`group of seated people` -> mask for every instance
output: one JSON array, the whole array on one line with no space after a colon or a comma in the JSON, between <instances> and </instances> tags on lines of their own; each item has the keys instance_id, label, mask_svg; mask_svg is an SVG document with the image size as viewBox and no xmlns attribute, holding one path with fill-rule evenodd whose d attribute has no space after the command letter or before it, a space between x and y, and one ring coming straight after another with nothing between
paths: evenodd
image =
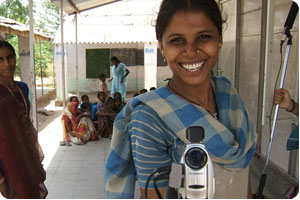
<instances>
[{"instance_id":1,"label":"group of seated people","mask_svg":"<svg viewBox=\"0 0 300 200\"><path fill-rule=\"evenodd\" d=\"M148 90L144 88L145 89L141 89L139 93L136 93L132 96L134 97L139 96L137 95L143 94L148 92ZM151 91L156 89L156 87L151 87L150 90Z\"/></svg>"},{"instance_id":2,"label":"group of seated people","mask_svg":"<svg viewBox=\"0 0 300 200\"><path fill-rule=\"evenodd\" d=\"M81 145L91 140L97 140L101 137L111 139L112 135L113 123L114 119L124 106L125 102L122 101L120 92L116 92L113 97L106 97L106 92L99 92L97 96L99 101L95 103L90 102L88 95L82 95L80 104L77 96L70 97L70 101L67 105L65 109L62 117L63 135L63 141L59 144L63 146L65 145L71 146L71 143Z\"/></svg>"}]
</instances>

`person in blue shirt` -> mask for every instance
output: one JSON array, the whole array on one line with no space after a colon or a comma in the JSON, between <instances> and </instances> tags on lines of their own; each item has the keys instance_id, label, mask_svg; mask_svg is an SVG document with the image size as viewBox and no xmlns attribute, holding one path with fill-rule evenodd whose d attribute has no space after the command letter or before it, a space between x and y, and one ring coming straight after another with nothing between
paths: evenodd
<instances>
[{"instance_id":1,"label":"person in blue shirt","mask_svg":"<svg viewBox=\"0 0 300 200\"><path fill-rule=\"evenodd\" d=\"M122 100L125 101L127 86L128 77L129 71L126 67L126 65L120 61L117 57L113 56L111 59L112 69L113 76L112 79L109 80L109 82L112 81L111 92L111 96L113 97L116 92L120 92L122 96Z\"/></svg>"}]
</instances>

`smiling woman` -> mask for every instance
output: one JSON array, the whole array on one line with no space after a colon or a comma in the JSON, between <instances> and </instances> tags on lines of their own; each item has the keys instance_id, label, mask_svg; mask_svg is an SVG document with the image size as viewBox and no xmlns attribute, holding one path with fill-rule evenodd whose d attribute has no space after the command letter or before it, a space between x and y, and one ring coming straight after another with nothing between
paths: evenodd
<instances>
[{"instance_id":1,"label":"smiling woman","mask_svg":"<svg viewBox=\"0 0 300 200\"><path fill-rule=\"evenodd\" d=\"M215 176L215 198L247 198L249 165L255 151L256 135L251 121L240 97L229 81L224 77L216 77L211 75L218 58L219 51L222 46L222 26L223 22L219 8L215 0L183 0L179 1L169 0L163 0L157 17L156 34L160 49L173 73L172 78L166 86L138 96L128 102L115 121L111 149L110 153L106 162L106 169L104 178L105 184L105 198L133 198L134 184L137 177L141 190L142 199L144 198L147 180L154 170L162 167L169 166L173 163L180 163L180 159L187 142L185 135L187 128L191 126L202 126L205 131L204 144L213 161ZM163 197L168 185L169 179L157 181L158 190ZM150 180L147 198L155 198L159 197L157 190L154 190L155 184Z\"/></svg>"},{"instance_id":2,"label":"smiling woman","mask_svg":"<svg viewBox=\"0 0 300 200\"><path fill-rule=\"evenodd\" d=\"M6 41L0 40L0 108L1 112L0 117L0 191L3 196L7 198L27 198L31 199L36 198L45 198L48 192L43 182L45 182L46 174L41 163L43 159L43 154L37 139L37 133L33 126L29 117L29 111L28 88L26 84L22 82L17 82L13 79L16 66L16 55L13 47Z\"/></svg>"}]
</instances>

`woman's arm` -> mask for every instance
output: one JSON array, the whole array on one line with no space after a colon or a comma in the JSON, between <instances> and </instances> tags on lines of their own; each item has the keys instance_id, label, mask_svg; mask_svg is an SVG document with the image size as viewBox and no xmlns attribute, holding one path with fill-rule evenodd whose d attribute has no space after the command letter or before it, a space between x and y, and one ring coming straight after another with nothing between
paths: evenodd
<instances>
[{"instance_id":1,"label":"woman's arm","mask_svg":"<svg viewBox=\"0 0 300 200\"><path fill-rule=\"evenodd\" d=\"M9 183L8 185L7 181L3 175L3 174L0 169L0 193L1 193L3 197L8 198L9 198L10 191L9 187Z\"/></svg>"},{"instance_id":2,"label":"woman's arm","mask_svg":"<svg viewBox=\"0 0 300 200\"><path fill-rule=\"evenodd\" d=\"M128 69L125 69L126 73L124 76L125 77L122 77L121 82L122 84L124 80L128 75L130 73Z\"/></svg>"},{"instance_id":3,"label":"woman's arm","mask_svg":"<svg viewBox=\"0 0 300 200\"><path fill-rule=\"evenodd\" d=\"M280 108L282 108L289 112L291 112L297 116L299 116L299 104L297 103L293 100L290 97L288 90L281 88L275 90L274 99L274 105L275 105L279 104Z\"/></svg>"},{"instance_id":4,"label":"woman's arm","mask_svg":"<svg viewBox=\"0 0 300 200\"><path fill-rule=\"evenodd\" d=\"M119 113L108 113L103 111L100 111L96 112L97 115L103 117L114 117Z\"/></svg>"},{"instance_id":5,"label":"woman's arm","mask_svg":"<svg viewBox=\"0 0 300 200\"><path fill-rule=\"evenodd\" d=\"M162 123L159 123L160 120L156 113L150 108L141 106L141 109L136 109L132 116L132 120L129 128L130 130L132 148L135 167L137 172L137 176L140 186L141 197L145 199L145 192L146 182L150 174L155 170L161 167L171 166L172 160L168 151L169 147L167 140L169 140L168 133L164 131L166 127L163 127ZM157 182L157 186L159 190L162 197L164 198L164 194L168 186L168 179L164 179ZM147 191L147 198L159 198L154 188L153 179L149 183Z\"/></svg>"}]
</instances>

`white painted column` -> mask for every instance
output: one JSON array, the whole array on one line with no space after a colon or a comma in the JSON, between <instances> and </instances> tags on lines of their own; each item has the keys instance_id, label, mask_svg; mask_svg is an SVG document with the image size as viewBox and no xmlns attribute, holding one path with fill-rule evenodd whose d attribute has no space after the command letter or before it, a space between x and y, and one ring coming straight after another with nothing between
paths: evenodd
<instances>
[{"instance_id":1,"label":"white painted column","mask_svg":"<svg viewBox=\"0 0 300 200\"><path fill-rule=\"evenodd\" d=\"M19 63L21 79L24 82L28 85L30 89L31 72L30 63L30 55L29 42L28 37L26 37L18 36L19 46L18 45L19 53ZM32 100L30 99L29 99L30 101Z\"/></svg>"},{"instance_id":2,"label":"white painted column","mask_svg":"<svg viewBox=\"0 0 300 200\"><path fill-rule=\"evenodd\" d=\"M144 88L148 90L148 92L151 87L157 87L157 42L150 42L144 44Z\"/></svg>"},{"instance_id":3,"label":"white painted column","mask_svg":"<svg viewBox=\"0 0 300 200\"><path fill-rule=\"evenodd\" d=\"M30 31L29 40L30 58L30 63L29 67L31 71L31 77L29 87L31 88L32 96L32 119L33 126L38 130L37 108L36 87L35 74L34 53L34 28L33 9L33 0L29 0L29 19Z\"/></svg>"},{"instance_id":4,"label":"white painted column","mask_svg":"<svg viewBox=\"0 0 300 200\"><path fill-rule=\"evenodd\" d=\"M65 77L66 79L64 56L65 56L64 51L64 35L63 14L63 0L61 0L60 9L60 13L61 29L61 53L62 60L61 58L62 66L62 94L63 108L67 107L66 106L66 90Z\"/></svg>"}]
</instances>

